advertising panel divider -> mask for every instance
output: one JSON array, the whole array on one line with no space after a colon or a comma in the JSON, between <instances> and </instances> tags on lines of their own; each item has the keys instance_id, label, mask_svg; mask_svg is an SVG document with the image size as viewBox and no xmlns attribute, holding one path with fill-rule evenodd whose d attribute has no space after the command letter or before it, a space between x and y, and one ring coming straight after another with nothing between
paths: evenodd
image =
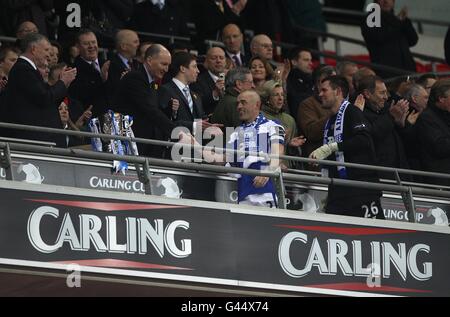
<instances>
[{"instance_id":1,"label":"advertising panel divider","mask_svg":"<svg viewBox=\"0 0 450 317\"><path fill-rule=\"evenodd\" d=\"M115 274L137 275L163 279L168 276L185 281L238 285L312 293L359 295L370 294L428 296L450 296L450 254L448 250L450 231L447 227L400 223L265 209L243 209L233 205L92 190L46 185L38 185L0 180L0 258L51 264L76 264L99 269L114 269Z\"/></svg>"}]
</instances>

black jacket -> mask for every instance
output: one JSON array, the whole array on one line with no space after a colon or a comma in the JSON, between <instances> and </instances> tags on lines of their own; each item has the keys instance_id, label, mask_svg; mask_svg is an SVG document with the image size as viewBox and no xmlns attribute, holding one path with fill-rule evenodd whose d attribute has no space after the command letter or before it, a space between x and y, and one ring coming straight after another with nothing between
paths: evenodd
<instances>
[{"instance_id":1,"label":"black jacket","mask_svg":"<svg viewBox=\"0 0 450 317\"><path fill-rule=\"evenodd\" d=\"M345 113L343 134L344 134L343 142L338 143L339 150L343 151L345 163L355 163L369 165L376 165L376 158L374 144L368 124L361 111L353 105L349 105ZM327 204L341 204L343 199L355 199L359 196L380 196L381 192L374 190L359 188L342 187L331 184L329 187ZM374 171L353 168L347 167L347 179L371 182L375 182L379 181L378 174ZM340 178L336 167L329 167L329 177L334 178ZM332 160L336 160L336 155L333 154L326 159ZM329 135L333 135L333 129L330 127ZM335 121L336 114L329 119Z\"/></svg>"},{"instance_id":2,"label":"black jacket","mask_svg":"<svg viewBox=\"0 0 450 317\"><path fill-rule=\"evenodd\" d=\"M161 10L150 1L147 0L136 5L134 11L133 15L130 21L130 26L137 31L164 34L178 36L189 36L189 31L187 25L187 20L184 12L182 12L177 0L166 0L163 9Z\"/></svg>"},{"instance_id":3,"label":"black jacket","mask_svg":"<svg viewBox=\"0 0 450 317\"><path fill-rule=\"evenodd\" d=\"M8 122L27 125L40 126L63 129L58 110L58 106L66 95L67 91L66 87L62 81L58 81L53 87L45 83L38 70L35 70L29 62L20 58L10 71L8 84L5 92L3 108L6 114L5 119ZM65 137L60 135L16 130L7 135L18 138L50 142L54 142L59 146L65 146Z\"/></svg>"},{"instance_id":4,"label":"black jacket","mask_svg":"<svg viewBox=\"0 0 450 317\"><path fill-rule=\"evenodd\" d=\"M372 136L374 141L377 160L377 165L388 167L405 168L409 168L402 140L398 132L393 118L389 112L389 106L386 105L381 111L376 112L366 105L364 112L365 117L369 123ZM380 177L385 178L389 178L391 179L395 177L393 173L380 173Z\"/></svg>"},{"instance_id":5,"label":"black jacket","mask_svg":"<svg viewBox=\"0 0 450 317\"><path fill-rule=\"evenodd\" d=\"M117 53L115 53L110 59L110 65L108 73L108 78L106 82L106 91L109 103L113 103L113 97L117 89L123 73L128 70L130 70L130 65L125 65ZM139 62L134 59L131 63L131 70L138 70L140 67Z\"/></svg>"},{"instance_id":6,"label":"black jacket","mask_svg":"<svg viewBox=\"0 0 450 317\"><path fill-rule=\"evenodd\" d=\"M150 84L145 68L137 71L133 71L125 75L120 82L117 92L114 99L114 111L119 112L125 115L132 115L134 120L132 128L136 137L151 139L168 140L175 125L158 106L158 94L155 85ZM161 157L163 150L159 147L142 144L138 144L139 154L148 156Z\"/></svg>"},{"instance_id":7,"label":"black jacket","mask_svg":"<svg viewBox=\"0 0 450 317\"><path fill-rule=\"evenodd\" d=\"M77 76L76 78L69 88L69 93L70 97L79 101L83 104L85 108L91 105L94 106L92 110L94 117L104 114L108 109L106 86L101 77L100 73L90 64L85 61L78 55L73 66L77 68Z\"/></svg>"},{"instance_id":8,"label":"black jacket","mask_svg":"<svg viewBox=\"0 0 450 317\"><path fill-rule=\"evenodd\" d=\"M213 91L215 88L215 83L213 79L210 75L208 71L205 71L198 76L197 82L191 85L192 90L200 94L205 113L207 115L212 114L217 106L219 100L214 100L213 95Z\"/></svg>"},{"instance_id":9,"label":"black jacket","mask_svg":"<svg viewBox=\"0 0 450 317\"><path fill-rule=\"evenodd\" d=\"M450 113L442 110L433 105L431 105L421 114L417 122L419 134L421 164L426 171L450 174ZM431 178L428 180L432 183L450 186L450 179Z\"/></svg>"},{"instance_id":10,"label":"black jacket","mask_svg":"<svg viewBox=\"0 0 450 317\"><path fill-rule=\"evenodd\" d=\"M206 49L204 42L204 40L220 40L221 32L224 26L231 23L236 24L243 30L245 30L244 19L232 12L224 0L224 12L222 12L213 0L192 0L192 6L193 18L196 25L197 33L196 46L200 51L200 53L204 53Z\"/></svg>"},{"instance_id":11,"label":"black jacket","mask_svg":"<svg viewBox=\"0 0 450 317\"><path fill-rule=\"evenodd\" d=\"M364 18L361 26L362 34L367 45L372 62L402 69L407 70L412 72L416 72L416 65L412 56L409 48L417 44L418 40L418 36L410 20L406 18L402 21L392 13L381 12L381 27L369 27ZM399 74L377 70L377 74L385 78L397 76Z\"/></svg>"},{"instance_id":12,"label":"black jacket","mask_svg":"<svg viewBox=\"0 0 450 317\"><path fill-rule=\"evenodd\" d=\"M289 74L287 80L287 100L290 113L296 119L298 115L298 109L302 101L303 101L313 95L313 83L312 76L303 72L298 69L293 69Z\"/></svg>"},{"instance_id":13,"label":"black jacket","mask_svg":"<svg viewBox=\"0 0 450 317\"><path fill-rule=\"evenodd\" d=\"M161 87L158 92L159 96L159 104L163 109L168 117L172 117L171 100L172 98L178 100L180 104L179 108L177 112L176 118L172 118L176 126L182 126L188 128L191 133L193 132L193 124L194 120L203 118L204 114L202 103L200 96L191 90L191 95L193 102L193 106L194 112L192 113L189 107L188 102L182 91L179 89L173 81L169 81L169 82L162 86Z\"/></svg>"}]
</instances>

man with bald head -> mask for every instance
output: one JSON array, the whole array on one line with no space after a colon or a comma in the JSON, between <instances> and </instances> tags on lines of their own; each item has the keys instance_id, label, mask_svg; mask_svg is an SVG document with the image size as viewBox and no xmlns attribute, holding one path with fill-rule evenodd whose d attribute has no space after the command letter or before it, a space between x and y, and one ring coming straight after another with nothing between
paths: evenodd
<instances>
[{"instance_id":1,"label":"man with bald head","mask_svg":"<svg viewBox=\"0 0 450 317\"><path fill-rule=\"evenodd\" d=\"M110 64L108 74L108 78L106 83L108 96L112 96L115 92L118 86L120 80L125 72L138 69L139 65L135 59L140 43L139 37L135 31L125 29L118 31L115 37L115 42L116 52L110 60Z\"/></svg>"},{"instance_id":2,"label":"man with bald head","mask_svg":"<svg viewBox=\"0 0 450 317\"><path fill-rule=\"evenodd\" d=\"M152 139L166 140L170 138L172 130L176 125L168 118L158 105L158 92L159 86L171 63L171 54L165 47L159 44L154 44L147 49L145 56L144 66L138 70L130 71L120 80L114 100L114 105L113 109L117 112L133 116L133 130L136 137ZM157 157L161 157L164 149L160 147L143 144L138 144L139 155Z\"/></svg>"},{"instance_id":3,"label":"man with bald head","mask_svg":"<svg viewBox=\"0 0 450 317\"><path fill-rule=\"evenodd\" d=\"M230 58L234 62L237 67L246 66L248 63L249 59L242 50L244 37L239 27L235 24L228 24L223 28L222 35L222 40L225 46L226 56Z\"/></svg>"},{"instance_id":4,"label":"man with bald head","mask_svg":"<svg viewBox=\"0 0 450 317\"><path fill-rule=\"evenodd\" d=\"M237 110L239 114L239 118L242 123L231 136L228 145L234 149L276 155L284 154L284 147L285 129L279 124L266 118L261 112L261 100L258 94L253 90L247 90L239 94L237 98ZM238 181L238 200L240 204L270 207L276 207L279 199L285 198L276 196L274 184L268 177L254 176L246 175L242 174ZM269 170L275 171L279 167L280 161L276 158L272 158L269 163L262 157L255 157L254 155L250 158L248 154L237 154L231 164L232 166L248 169L253 169L262 171Z\"/></svg>"},{"instance_id":5,"label":"man with bald head","mask_svg":"<svg viewBox=\"0 0 450 317\"><path fill-rule=\"evenodd\" d=\"M273 58L273 43L272 41L267 35L263 34L259 34L259 35L254 36L251 42L251 52L253 57L257 56L265 59L270 62Z\"/></svg>"},{"instance_id":6,"label":"man with bald head","mask_svg":"<svg viewBox=\"0 0 450 317\"><path fill-rule=\"evenodd\" d=\"M219 99L223 94L225 89L225 70L226 62L225 53L223 49L219 47L212 47L207 52L204 64L206 71L200 74L196 83L192 85L192 89L202 96L202 102L206 116L213 113L218 103Z\"/></svg>"}]
</instances>

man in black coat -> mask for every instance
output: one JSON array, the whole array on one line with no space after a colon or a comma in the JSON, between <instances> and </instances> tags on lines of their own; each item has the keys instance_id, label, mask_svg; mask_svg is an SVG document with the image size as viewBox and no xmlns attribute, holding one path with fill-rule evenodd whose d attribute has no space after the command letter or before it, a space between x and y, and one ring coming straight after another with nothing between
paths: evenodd
<instances>
[{"instance_id":1,"label":"man in black coat","mask_svg":"<svg viewBox=\"0 0 450 317\"><path fill-rule=\"evenodd\" d=\"M356 163L368 165L374 165L376 160L373 140L367 123L360 109L346 101L349 91L348 81L343 76L332 76L324 78L320 87L320 96L322 108L331 111L332 115L325 125L324 138L324 144L310 154L310 158L322 160L324 159L331 160L341 163ZM325 213L371 218L384 219L383 210L380 203L381 191L377 190L358 187L349 188L331 183L328 187L328 194ZM323 174L328 177L378 183L379 179L376 171L340 166L324 166Z\"/></svg>"},{"instance_id":2,"label":"man in black coat","mask_svg":"<svg viewBox=\"0 0 450 317\"><path fill-rule=\"evenodd\" d=\"M62 124L60 118L58 110L58 105L66 95L69 86L75 78L77 73L77 69L64 69L55 85L51 86L45 83L38 69L41 65L46 65L51 46L47 38L39 34L36 33L27 35L21 42L23 54L14 65L10 72L8 84L5 93L5 105L6 121L19 124L41 126L55 128L62 128ZM14 130L10 135L16 138L35 140L49 142L54 142L59 146L65 146L65 137L61 135L34 132L18 130Z\"/></svg>"},{"instance_id":3,"label":"man in black coat","mask_svg":"<svg viewBox=\"0 0 450 317\"><path fill-rule=\"evenodd\" d=\"M205 52L206 48L204 42L206 40L219 40L221 34L222 28L231 23L238 25L242 29L244 29L244 19L237 12L235 8L230 6L228 1L222 0L193 0L192 5L193 18L196 25L197 33L196 47L199 49L200 53ZM241 2L243 1L232 1L234 3ZM241 8L237 9L241 11Z\"/></svg>"},{"instance_id":4,"label":"man in black coat","mask_svg":"<svg viewBox=\"0 0 450 317\"><path fill-rule=\"evenodd\" d=\"M225 50L226 56L232 60L237 67L247 66L250 59L249 54L245 54L243 44L244 40L244 36L241 31L238 25L234 24L228 24L223 28L222 33L222 40L225 46Z\"/></svg>"},{"instance_id":5,"label":"man in black coat","mask_svg":"<svg viewBox=\"0 0 450 317\"><path fill-rule=\"evenodd\" d=\"M376 0L381 8L381 26L372 26L368 25L367 18L363 19L361 26L362 34L367 45L372 62L402 69L407 70L412 72L416 72L416 65L409 48L417 44L418 40L418 36L411 22L407 17L407 11L404 7L396 17L393 9L396 1L386 1ZM397 76L398 74L386 71L377 71L377 74L384 78Z\"/></svg>"},{"instance_id":6,"label":"man in black coat","mask_svg":"<svg viewBox=\"0 0 450 317\"><path fill-rule=\"evenodd\" d=\"M292 69L289 73L287 80L287 100L290 113L294 118L298 118L298 112L300 104L306 99L312 96L314 85L312 77L313 68L312 63L312 56L309 50L302 48L296 48L291 51L290 61Z\"/></svg>"},{"instance_id":7,"label":"man in black coat","mask_svg":"<svg viewBox=\"0 0 450 317\"><path fill-rule=\"evenodd\" d=\"M116 53L111 57L108 71L108 75L106 83L107 95L111 104L113 101L113 97L118 87L120 79L123 77L124 73L133 70L137 70L139 67L139 62L135 59L140 42L137 34L135 31L124 29L117 32L115 39Z\"/></svg>"},{"instance_id":8,"label":"man in black coat","mask_svg":"<svg viewBox=\"0 0 450 317\"><path fill-rule=\"evenodd\" d=\"M130 23L131 28L138 31L178 36L182 36L189 37L189 31L187 25L187 19L178 2L178 0L168 0L160 1L160 3L154 4L152 0L146 0L136 5Z\"/></svg>"},{"instance_id":9,"label":"man in black coat","mask_svg":"<svg viewBox=\"0 0 450 317\"><path fill-rule=\"evenodd\" d=\"M225 88L225 71L226 61L225 54L222 48L218 47L213 47L208 50L204 65L207 70L200 74L197 81L191 85L193 90L201 95L203 107L206 115L211 115L214 111L219 101L220 97L224 94Z\"/></svg>"},{"instance_id":10,"label":"man in black coat","mask_svg":"<svg viewBox=\"0 0 450 317\"><path fill-rule=\"evenodd\" d=\"M159 107L158 96L159 83L167 72L171 61L171 56L169 51L161 45L157 44L153 44L146 52L144 66L139 70L130 72L125 75L120 82L117 92L114 99L114 110L123 114L133 116L134 122L132 128L136 137L151 139L155 139L166 140L170 138L172 131L176 126ZM139 155L161 157L164 149L160 147L143 144L138 144Z\"/></svg>"},{"instance_id":11,"label":"man in black coat","mask_svg":"<svg viewBox=\"0 0 450 317\"><path fill-rule=\"evenodd\" d=\"M360 81L359 88L365 99L364 115L369 124L372 136L374 141L377 158L377 165L398 168L409 168L403 143L397 129L402 129L405 125L405 121L409 108L409 103L405 100L400 100L395 104L387 105L388 96L387 95L387 89L382 79L376 76L367 76ZM380 177L385 178L395 178L393 173L380 173Z\"/></svg>"},{"instance_id":12,"label":"man in black coat","mask_svg":"<svg viewBox=\"0 0 450 317\"><path fill-rule=\"evenodd\" d=\"M87 29L85 29L80 31L77 37L77 46L81 54L75 59L74 65L77 69L77 78L72 84L69 89L69 95L70 97L80 101L86 107L93 105L92 111L95 118L102 115L109 109L105 82L107 78L107 67L101 67L98 56L98 44L96 36L93 32Z\"/></svg>"},{"instance_id":13,"label":"man in black coat","mask_svg":"<svg viewBox=\"0 0 450 317\"><path fill-rule=\"evenodd\" d=\"M419 134L420 152L422 166L426 171L450 174L450 80L446 79L437 82L431 89L428 106L420 116L417 122ZM430 178L429 181L434 184L438 184L450 186L450 179L436 178Z\"/></svg>"}]
</instances>

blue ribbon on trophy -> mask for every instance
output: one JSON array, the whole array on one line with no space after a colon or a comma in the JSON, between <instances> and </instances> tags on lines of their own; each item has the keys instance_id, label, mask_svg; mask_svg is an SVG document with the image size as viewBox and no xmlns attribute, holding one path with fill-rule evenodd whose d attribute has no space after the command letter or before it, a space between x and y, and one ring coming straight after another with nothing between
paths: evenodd
<instances>
[{"instance_id":1,"label":"blue ribbon on trophy","mask_svg":"<svg viewBox=\"0 0 450 317\"><path fill-rule=\"evenodd\" d=\"M118 136L123 136L122 129L122 118L121 120L122 115L118 113L115 113L109 109L108 114L111 119L111 135ZM125 154L124 150L124 146L120 140L110 140L112 154L123 155ZM113 163L113 168L116 173L121 172L125 175L125 172L128 168L128 163L124 161L118 161L114 160Z\"/></svg>"},{"instance_id":2,"label":"blue ribbon on trophy","mask_svg":"<svg viewBox=\"0 0 450 317\"><path fill-rule=\"evenodd\" d=\"M91 132L93 133L100 134L101 129L100 127L100 123L98 118L94 118L90 120L88 125ZM100 139L101 138L96 138L92 137L91 140L91 144L94 151L102 152L103 150L102 143Z\"/></svg>"}]
</instances>

